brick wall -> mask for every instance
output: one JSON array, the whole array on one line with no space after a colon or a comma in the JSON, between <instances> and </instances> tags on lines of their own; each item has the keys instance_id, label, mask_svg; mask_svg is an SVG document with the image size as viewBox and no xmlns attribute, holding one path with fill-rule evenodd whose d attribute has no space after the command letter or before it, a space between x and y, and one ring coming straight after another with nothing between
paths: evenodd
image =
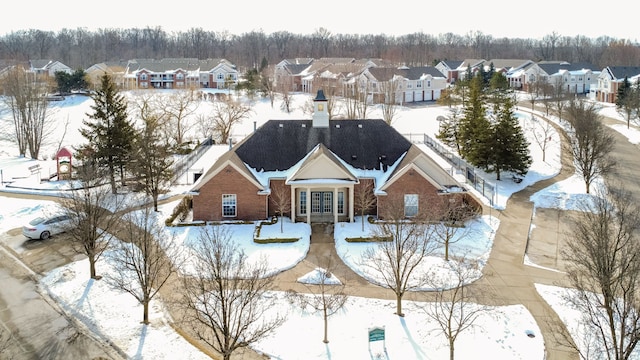
<instances>
[{"instance_id":1,"label":"brick wall","mask_svg":"<svg viewBox=\"0 0 640 360\"><path fill-rule=\"evenodd\" d=\"M214 177L201 187L199 194L193 197L193 220L217 221L224 220L262 220L267 218L266 196L257 194L260 189L232 167L228 166L223 169ZM237 212L236 217L222 217L222 194L236 194L237 202Z\"/></svg>"},{"instance_id":2,"label":"brick wall","mask_svg":"<svg viewBox=\"0 0 640 360\"><path fill-rule=\"evenodd\" d=\"M382 219L392 216L404 210L404 194L418 194L419 203L418 208L420 213L437 211L434 208L439 202L437 189L431 183L415 170L411 169L404 174L386 189L387 195L378 197L378 217Z\"/></svg>"},{"instance_id":3,"label":"brick wall","mask_svg":"<svg viewBox=\"0 0 640 360\"><path fill-rule=\"evenodd\" d=\"M271 195L269 197L269 209L268 211L269 217L274 216L280 216L280 209L278 203L284 202L286 204L283 209L284 209L284 217L291 217L291 187L285 184L285 180L270 180Z\"/></svg>"}]
</instances>

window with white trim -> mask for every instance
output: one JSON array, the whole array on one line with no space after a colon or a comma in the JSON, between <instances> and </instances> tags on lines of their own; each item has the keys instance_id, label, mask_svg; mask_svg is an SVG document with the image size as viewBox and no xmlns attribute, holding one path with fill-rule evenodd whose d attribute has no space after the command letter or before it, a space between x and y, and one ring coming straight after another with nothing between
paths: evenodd
<instances>
[{"instance_id":1,"label":"window with white trim","mask_svg":"<svg viewBox=\"0 0 640 360\"><path fill-rule=\"evenodd\" d=\"M299 196L299 214L304 215L308 214L307 213L307 192L305 191L300 191Z\"/></svg>"},{"instance_id":2,"label":"window with white trim","mask_svg":"<svg viewBox=\"0 0 640 360\"><path fill-rule=\"evenodd\" d=\"M417 215L418 213L418 194L405 194L404 197L404 206L405 216L408 217L413 217Z\"/></svg>"},{"instance_id":3,"label":"window with white trim","mask_svg":"<svg viewBox=\"0 0 640 360\"><path fill-rule=\"evenodd\" d=\"M237 199L236 194L223 194L222 197L222 215L225 217L235 217L237 212Z\"/></svg>"}]
</instances>

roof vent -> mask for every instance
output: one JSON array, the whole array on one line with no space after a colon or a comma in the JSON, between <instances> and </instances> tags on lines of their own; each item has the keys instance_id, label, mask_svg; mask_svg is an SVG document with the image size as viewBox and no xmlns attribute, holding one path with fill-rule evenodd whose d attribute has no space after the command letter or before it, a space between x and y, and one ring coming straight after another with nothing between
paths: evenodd
<instances>
[{"instance_id":1,"label":"roof vent","mask_svg":"<svg viewBox=\"0 0 640 360\"><path fill-rule=\"evenodd\" d=\"M357 160L357 155L353 154L355 155L351 155L351 159L353 160Z\"/></svg>"},{"instance_id":2,"label":"roof vent","mask_svg":"<svg viewBox=\"0 0 640 360\"><path fill-rule=\"evenodd\" d=\"M335 126L336 128L340 128L340 124L336 124Z\"/></svg>"},{"instance_id":3,"label":"roof vent","mask_svg":"<svg viewBox=\"0 0 640 360\"><path fill-rule=\"evenodd\" d=\"M306 124L302 123L304 124L301 124L302 129L303 128L306 128Z\"/></svg>"},{"instance_id":4,"label":"roof vent","mask_svg":"<svg viewBox=\"0 0 640 360\"><path fill-rule=\"evenodd\" d=\"M362 124L358 124L358 128L362 128L363 127Z\"/></svg>"},{"instance_id":5,"label":"roof vent","mask_svg":"<svg viewBox=\"0 0 640 360\"><path fill-rule=\"evenodd\" d=\"M279 125L280 128L283 128L283 124L281 122Z\"/></svg>"}]
</instances>

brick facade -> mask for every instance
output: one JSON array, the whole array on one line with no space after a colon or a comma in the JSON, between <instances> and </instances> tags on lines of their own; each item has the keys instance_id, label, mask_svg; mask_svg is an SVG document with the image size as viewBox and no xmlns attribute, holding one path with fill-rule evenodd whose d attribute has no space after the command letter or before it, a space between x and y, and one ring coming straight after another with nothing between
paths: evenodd
<instances>
[{"instance_id":1,"label":"brick facade","mask_svg":"<svg viewBox=\"0 0 640 360\"><path fill-rule=\"evenodd\" d=\"M261 220L267 218L267 199L266 195L258 195L259 188L236 170L236 169L228 165L209 181L201 187L199 195L193 197L193 215L194 219L210 221L231 220ZM237 201L236 217L222 217L222 194L235 194Z\"/></svg>"},{"instance_id":2,"label":"brick facade","mask_svg":"<svg viewBox=\"0 0 640 360\"><path fill-rule=\"evenodd\" d=\"M279 180L273 179L270 182L271 194L269 197L269 206L268 213L269 217L276 216L280 216L280 210L278 204L284 202L289 205L287 209L285 209L283 216L287 217L291 217L291 187L285 184L285 180L277 179ZM282 195L282 199L278 198Z\"/></svg>"},{"instance_id":3,"label":"brick facade","mask_svg":"<svg viewBox=\"0 0 640 360\"><path fill-rule=\"evenodd\" d=\"M463 202L467 204L470 208L476 211L481 211L482 205L472 196L467 193L439 193L435 187L425 178L420 174L414 170L410 169L386 189L387 196L378 196L378 217L383 220L385 213L394 212L399 205L403 206L404 198L404 194L417 194L419 199L418 209L420 216L433 220L441 220L442 215L445 214L447 207L458 206ZM452 198L455 203L450 203Z\"/></svg>"}]
</instances>

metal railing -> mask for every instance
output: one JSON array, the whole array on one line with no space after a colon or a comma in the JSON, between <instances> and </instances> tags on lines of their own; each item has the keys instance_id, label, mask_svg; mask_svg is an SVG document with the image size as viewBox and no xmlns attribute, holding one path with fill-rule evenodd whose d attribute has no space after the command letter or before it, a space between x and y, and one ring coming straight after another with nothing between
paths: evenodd
<instances>
[{"instance_id":1,"label":"metal railing","mask_svg":"<svg viewBox=\"0 0 640 360\"><path fill-rule=\"evenodd\" d=\"M206 152L213 144L213 139L209 137L190 153L174 163L173 168L173 174L172 183L174 183L190 169Z\"/></svg>"},{"instance_id":2,"label":"metal railing","mask_svg":"<svg viewBox=\"0 0 640 360\"><path fill-rule=\"evenodd\" d=\"M483 196L488 199L491 205L493 206L496 199L496 189L495 185L489 182L481 176L479 174L476 170L476 168L452 152L450 150L428 135L424 133L424 143L445 159L464 174L466 183L472 186Z\"/></svg>"}]
</instances>

